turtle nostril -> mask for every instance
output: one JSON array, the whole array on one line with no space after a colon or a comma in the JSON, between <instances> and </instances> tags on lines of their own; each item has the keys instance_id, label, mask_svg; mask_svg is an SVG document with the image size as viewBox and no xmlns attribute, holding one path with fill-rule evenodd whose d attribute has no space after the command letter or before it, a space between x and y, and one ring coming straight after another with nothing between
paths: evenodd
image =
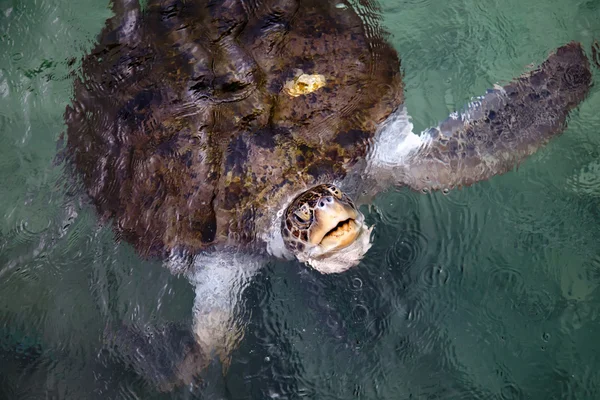
<instances>
[{"instance_id":1,"label":"turtle nostril","mask_svg":"<svg viewBox=\"0 0 600 400\"><path fill-rule=\"evenodd\" d=\"M222 87L221 87L224 92L235 92L239 91L243 89L247 86L247 83L243 82L235 81L236 80L228 82L222 84Z\"/></svg>"},{"instance_id":2,"label":"turtle nostril","mask_svg":"<svg viewBox=\"0 0 600 400\"><path fill-rule=\"evenodd\" d=\"M330 204L333 203L333 198L330 196L326 196L328 197L322 198L320 199L319 204L318 204L320 208L322 208L326 206L326 204Z\"/></svg>"}]
</instances>

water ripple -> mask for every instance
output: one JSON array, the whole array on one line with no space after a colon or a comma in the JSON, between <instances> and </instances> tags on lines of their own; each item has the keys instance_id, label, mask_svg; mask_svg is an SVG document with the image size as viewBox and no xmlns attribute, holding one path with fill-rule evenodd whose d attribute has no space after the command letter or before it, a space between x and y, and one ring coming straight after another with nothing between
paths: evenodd
<instances>
[{"instance_id":1,"label":"water ripple","mask_svg":"<svg viewBox=\"0 0 600 400\"><path fill-rule=\"evenodd\" d=\"M506 400L518 400L526 398L522 391L517 384L513 383L507 383L500 389L500 395L501 399Z\"/></svg>"},{"instance_id":2,"label":"water ripple","mask_svg":"<svg viewBox=\"0 0 600 400\"><path fill-rule=\"evenodd\" d=\"M382 223L392 226L403 226L405 221L411 218L418 205L417 198L420 195L408 190L401 190L386 194L381 200L377 199L376 203Z\"/></svg>"},{"instance_id":3,"label":"water ripple","mask_svg":"<svg viewBox=\"0 0 600 400\"><path fill-rule=\"evenodd\" d=\"M587 195L600 196L600 159L593 160L588 164L582 167L577 173L570 177L567 181L568 188L574 192Z\"/></svg>"},{"instance_id":4,"label":"water ripple","mask_svg":"<svg viewBox=\"0 0 600 400\"><path fill-rule=\"evenodd\" d=\"M524 316L526 316L529 320L538 322L548 319L555 309L556 301L555 297L551 295L548 291L541 289L537 290L529 290L526 296L520 298L523 303L519 307Z\"/></svg>"},{"instance_id":5,"label":"water ripple","mask_svg":"<svg viewBox=\"0 0 600 400\"><path fill-rule=\"evenodd\" d=\"M427 251L428 239L422 232L413 226L406 225L405 229L401 229L399 236L387 252L385 256L387 265L420 265L420 263L425 256Z\"/></svg>"},{"instance_id":6,"label":"water ripple","mask_svg":"<svg viewBox=\"0 0 600 400\"><path fill-rule=\"evenodd\" d=\"M444 285L448 283L450 279L450 273L447 269L442 266L438 265L433 265L423 269L421 272L420 280L425 288L435 288Z\"/></svg>"}]
</instances>

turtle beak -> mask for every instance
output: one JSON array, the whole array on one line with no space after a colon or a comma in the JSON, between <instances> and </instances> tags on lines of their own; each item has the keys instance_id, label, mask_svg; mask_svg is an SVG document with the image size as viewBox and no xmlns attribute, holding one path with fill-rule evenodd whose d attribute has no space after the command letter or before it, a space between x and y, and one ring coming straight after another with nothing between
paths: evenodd
<instances>
[{"instance_id":1,"label":"turtle beak","mask_svg":"<svg viewBox=\"0 0 600 400\"><path fill-rule=\"evenodd\" d=\"M315 209L315 220L311 228L310 240L313 245L321 247L323 252L327 252L344 248L353 243L359 235L362 229L362 214L350 204L342 202L333 196L325 196L320 198Z\"/></svg>"}]
</instances>

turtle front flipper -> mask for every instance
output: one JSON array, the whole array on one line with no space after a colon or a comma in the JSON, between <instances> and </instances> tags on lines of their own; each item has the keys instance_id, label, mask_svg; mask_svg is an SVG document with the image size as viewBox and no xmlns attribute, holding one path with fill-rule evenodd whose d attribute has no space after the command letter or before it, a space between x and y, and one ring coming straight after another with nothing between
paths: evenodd
<instances>
[{"instance_id":1,"label":"turtle front flipper","mask_svg":"<svg viewBox=\"0 0 600 400\"><path fill-rule=\"evenodd\" d=\"M563 132L569 112L579 104L588 94L592 77L588 60L580 44L573 42L559 48L537 69L525 74L502 88L496 88L471 105L457 118L451 117L435 128L429 130L424 140L426 144L410 161L405 183L417 190L441 190L471 184L508 171L555 136Z\"/></svg>"},{"instance_id":2,"label":"turtle front flipper","mask_svg":"<svg viewBox=\"0 0 600 400\"><path fill-rule=\"evenodd\" d=\"M229 365L231 353L238 345L244 334L244 324L234 317L240 303L243 291L262 265L262 260L258 257L237 253L213 253L211 254L202 254L195 256L193 266L186 275L195 288L196 295L193 308L193 331L197 344L204 355L210 360L217 357L221 362L225 373Z\"/></svg>"},{"instance_id":3,"label":"turtle front flipper","mask_svg":"<svg viewBox=\"0 0 600 400\"><path fill-rule=\"evenodd\" d=\"M147 382L161 391L169 391L179 386L193 384L199 382L200 373L209 365L210 361L202 351L189 327L178 324L171 323L160 326L150 326L144 327L129 325L125 325L118 327L108 326L105 331L105 343L115 357L130 365L136 373Z\"/></svg>"},{"instance_id":4,"label":"turtle front flipper","mask_svg":"<svg viewBox=\"0 0 600 400\"><path fill-rule=\"evenodd\" d=\"M262 264L262 259L248 255L225 253L198 254L191 259L174 251L166 261L167 267L174 273L184 273L195 287L196 295L193 308L193 323L191 327L180 323L169 323L158 326L147 326L125 325L120 327L110 326L106 328L104 337L106 345L114 356L132 367L135 372L147 382L161 391L170 391L182 385L198 385L209 367L215 361L220 362L224 374L229 366L231 354L243 336L244 326L235 317L235 313L239 306L242 293ZM214 368L219 368L219 364L213 364Z\"/></svg>"},{"instance_id":5,"label":"turtle front flipper","mask_svg":"<svg viewBox=\"0 0 600 400\"><path fill-rule=\"evenodd\" d=\"M429 129L419 137L409 132L405 135L406 139L400 147L406 151L391 164L382 163L374 176L380 187L385 180L388 186L396 184L423 191L448 189L472 184L508 171L565 129L568 115L588 94L592 78L588 60L580 44L572 42L559 48L538 68L525 74L503 87L497 86L468 106L462 113L451 116L437 127ZM407 119L401 126L413 128Z\"/></svg>"}]
</instances>

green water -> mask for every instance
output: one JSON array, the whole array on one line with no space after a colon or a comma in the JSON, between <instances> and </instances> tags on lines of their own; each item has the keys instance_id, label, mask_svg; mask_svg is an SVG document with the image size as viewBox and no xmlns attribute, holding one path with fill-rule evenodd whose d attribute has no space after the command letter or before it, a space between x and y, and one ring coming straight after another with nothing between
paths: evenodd
<instances>
[{"instance_id":1,"label":"green water","mask_svg":"<svg viewBox=\"0 0 600 400\"><path fill-rule=\"evenodd\" d=\"M116 243L110 227L101 226L75 183L55 161L57 141L64 129L63 110L70 100L72 79L81 56L90 49L110 12L106 1L0 1L0 254L0 398L209 398L260 399L264 398L363 399L600 399L600 112L600 91L596 85L585 102L572 114L567 132L526 161L516 171L450 194L421 195L404 189L380 196L367 216L377 223L374 246L361 266L338 277L322 277L296 263L270 263L247 290L242 313L248 322L247 332L226 376L208 370L200 392L183 389L160 395L102 348L101 338L107 322L130 321L138 324L190 320L193 291L185 280L171 276L158 262L141 261L128 245ZM496 82L506 82L542 60L553 49L573 39L582 42L588 51L594 38L600 38L600 1L466 1L446 2L386 0L381 8L391 41L400 54L405 75L407 106L417 130L433 125Z\"/></svg>"}]
</instances>

